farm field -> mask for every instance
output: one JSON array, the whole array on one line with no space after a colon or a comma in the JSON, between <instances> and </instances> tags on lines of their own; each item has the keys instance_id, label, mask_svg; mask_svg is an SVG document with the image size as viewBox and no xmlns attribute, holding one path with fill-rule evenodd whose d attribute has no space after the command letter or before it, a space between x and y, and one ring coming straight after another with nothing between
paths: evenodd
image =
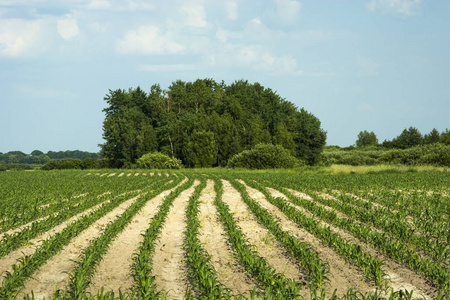
<instances>
[{"instance_id":1,"label":"farm field","mask_svg":"<svg viewBox=\"0 0 450 300\"><path fill-rule=\"evenodd\" d=\"M196 169L175 171L129 170L0 172L0 268L1 276L0 299L226 299L412 299L450 299L450 173L445 171L332 175L266 171L262 172Z\"/></svg>"}]
</instances>

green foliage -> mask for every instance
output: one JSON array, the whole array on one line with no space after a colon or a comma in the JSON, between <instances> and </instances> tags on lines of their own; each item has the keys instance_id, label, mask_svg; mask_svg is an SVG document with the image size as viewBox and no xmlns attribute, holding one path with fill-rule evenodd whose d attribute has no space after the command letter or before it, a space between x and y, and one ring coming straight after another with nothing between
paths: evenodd
<instances>
[{"instance_id":1,"label":"green foliage","mask_svg":"<svg viewBox=\"0 0 450 300\"><path fill-rule=\"evenodd\" d=\"M241 153L237 154L230 159L228 163L228 167L235 168L261 169L278 168L291 168L300 166L302 164L301 161L292 156L291 156L290 152L279 145L265 144L259 144L250 150L245 150Z\"/></svg>"},{"instance_id":2,"label":"green foliage","mask_svg":"<svg viewBox=\"0 0 450 300\"><path fill-rule=\"evenodd\" d=\"M382 162L389 163L411 165L422 165L445 166L450 166L450 146L439 143L427 144L429 145L418 146L403 150L399 150L397 149L386 152L380 159Z\"/></svg>"},{"instance_id":3,"label":"green foliage","mask_svg":"<svg viewBox=\"0 0 450 300\"><path fill-rule=\"evenodd\" d=\"M400 135L395 138L392 142L393 142L393 146L397 148L404 149L416 146L421 145L423 144L424 140L422 135L417 128L413 127L409 127L408 129L404 129Z\"/></svg>"},{"instance_id":4,"label":"green foliage","mask_svg":"<svg viewBox=\"0 0 450 300\"><path fill-rule=\"evenodd\" d=\"M210 79L199 79L193 82L185 82L178 80L172 83L167 90L162 90L159 85L153 85L148 94L139 87L135 89L110 91L104 98L108 105L104 110L106 116L103 125L103 136L106 142L101 145L103 157L108 159L113 167L133 166L139 157L146 153L156 151L178 158L186 165L191 167L206 166L225 166L230 158L243 150L248 150L260 143L275 143L287 148L293 155L309 164L316 164L320 159L320 155L326 139L326 134L320 127L320 121L314 116L303 109L298 109L291 103L282 98L270 89L265 88L258 83L251 84L243 80L237 81L228 86ZM201 150L198 145L203 145Z\"/></svg>"},{"instance_id":5,"label":"green foliage","mask_svg":"<svg viewBox=\"0 0 450 300\"><path fill-rule=\"evenodd\" d=\"M440 138L440 142L447 145L450 145L450 130L448 129L447 129L441 133Z\"/></svg>"},{"instance_id":6,"label":"green foliage","mask_svg":"<svg viewBox=\"0 0 450 300\"><path fill-rule=\"evenodd\" d=\"M151 153L147 153L137 160L137 165L138 163L139 168L150 169L178 169L182 168L182 164L180 160L176 158L172 158L164 154L157 152L153 152Z\"/></svg>"},{"instance_id":7,"label":"green foliage","mask_svg":"<svg viewBox=\"0 0 450 300\"><path fill-rule=\"evenodd\" d=\"M441 137L439 131L435 128L433 128L429 134L425 134L424 137L424 143L426 144L430 144L440 142Z\"/></svg>"},{"instance_id":8,"label":"green foliage","mask_svg":"<svg viewBox=\"0 0 450 300\"><path fill-rule=\"evenodd\" d=\"M83 169L83 163L80 159L66 158L64 159L53 159L49 161L44 165L41 168L41 170L53 170L58 169L56 170L67 169Z\"/></svg>"},{"instance_id":9,"label":"green foliage","mask_svg":"<svg viewBox=\"0 0 450 300\"><path fill-rule=\"evenodd\" d=\"M83 169L98 169L100 168L100 164L98 159L96 158L85 158L83 161Z\"/></svg>"},{"instance_id":10,"label":"green foliage","mask_svg":"<svg viewBox=\"0 0 450 300\"><path fill-rule=\"evenodd\" d=\"M359 133L356 141L356 145L357 147L374 146L378 145L378 140L374 132L369 132L365 130Z\"/></svg>"},{"instance_id":11,"label":"green foliage","mask_svg":"<svg viewBox=\"0 0 450 300\"><path fill-rule=\"evenodd\" d=\"M343 164L355 166L367 165L388 164L417 165L427 165L447 167L450 166L450 145L446 145L441 143L433 143L413 147L405 149L387 149L383 147L343 148L332 146L326 147L322 155L324 165L339 164Z\"/></svg>"},{"instance_id":12,"label":"green foliage","mask_svg":"<svg viewBox=\"0 0 450 300\"><path fill-rule=\"evenodd\" d=\"M194 131L190 138L188 145L189 159L190 166L197 167L212 167L216 161L217 157L217 153L215 144L214 135L212 132L201 131L201 132Z\"/></svg>"}]
</instances>

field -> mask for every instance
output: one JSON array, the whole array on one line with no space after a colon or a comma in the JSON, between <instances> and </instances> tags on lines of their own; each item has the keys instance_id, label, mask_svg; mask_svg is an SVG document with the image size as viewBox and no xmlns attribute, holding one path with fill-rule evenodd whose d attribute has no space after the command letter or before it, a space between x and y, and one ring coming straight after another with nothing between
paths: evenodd
<instances>
[{"instance_id":1,"label":"field","mask_svg":"<svg viewBox=\"0 0 450 300\"><path fill-rule=\"evenodd\" d=\"M183 299L412 299L450 299L450 175L449 171L395 172L377 172L366 174L306 174L284 171L259 172L200 169L173 171L131 170L0 172L0 262L1 280L0 299Z\"/></svg>"}]
</instances>

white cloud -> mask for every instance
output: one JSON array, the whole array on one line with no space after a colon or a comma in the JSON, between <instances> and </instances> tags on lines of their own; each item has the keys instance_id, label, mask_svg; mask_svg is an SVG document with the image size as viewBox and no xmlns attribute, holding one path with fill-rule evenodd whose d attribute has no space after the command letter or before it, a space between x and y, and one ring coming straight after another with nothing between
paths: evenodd
<instances>
[{"instance_id":1,"label":"white cloud","mask_svg":"<svg viewBox=\"0 0 450 300\"><path fill-rule=\"evenodd\" d=\"M161 34L158 27L149 25L151 26L142 26L135 30L130 30L123 39L117 41L116 48L117 52L121 54L168 54L179 53L184 50L184 46L173 41L170 33Z\"/></svg>"},{"instance_id":2,"label":"white cloud","mask_svg":"<svg viewBox=\"0 0 450 300\"><path fill-rule=\"evenodd\" d=\"M68 40L72 39L74 37L78 36L80 33L78 25L77 20L73 15L66 15L61 18L57 20L57 30L59 34L63 39Z\"/></svg>"},{"instance_id":3,"label":"white cloud","mask_svg":"<svg viewBox=\"0 0 450 300\"><path fill-rule=\"evenodd\" d=\"M370 11L379 12L385 14L393 14L403 16L411 16L417 14L420 8L421 0L370 0L370 2L366 4L366 8Z\"/></svg>"},{"instance_id":4,"label":"white cloud","mask_svg":"<svg viewBox=\"0 0 450 300\"><path fill-rule=\"evenodd\" d=\"M88 9L99 10L124 11L147 11L154 10L154 5L143 0L91 0L87 6Z\"/></svg>"},{"instance_id":5,"label":"white cloud","mask_svg":"<svg viewBox=\"0 0 450 300\"><path fill-rule=\"evenodd\" d=\"M44 21L40 20L5 19L0 19L0 56L6 56L15 57L27 54L32 53L35 47L38 43L43 32Z\"/></svg>"},{"instance_id":6,"label":"white cloud","mask_svg":"<svg viewBox=\"0 0 450 300\"><path fill-rule=\"evenodd\" d=\"M219 47L220 49L210 57L210 64L215 65L220 65L231 66L235 65L247 67L266 73L270 75L279 76L287 75L292 76L303 76L304 72L298 69L296 59L289 55L275 55L260 45L240 45L226 44Z\"/></svg>"},{"instance_id":7,"label":"white cloud","mask_svg":"<svg viewBox=\"0 0 450 300\"><path fill-rule=\"evenodd\" d=\"M225 5L225 9L227 17L228 18L232 20L237 20L238 18L238 5L237 1L226 1Z\"/></svg>"},{"instance_id":8,"label":"white cloud","mask_svg":"<svg viewBox=\"0 0 450 300\"><path fill-rule=\"evenodd\" d=\"M91 0L91 1L88 6L88 8L93 9L98 9L102 10L109 9L111 6L110 2L107 0Z\"/></svg>"},{"instance_id":9,"label":"white cloud","mask_svg":"<svg viewBox=\"0 0 450 300\"><path fill-rule=\"evenodd\" d=\"M186 5L182 6L180 10L182 15L185 16L186 20L185 21L185 25L195 27L206 27L207 23L206 18L206 14L205 10L203 6L199 4L188 4L190 5Z\"/></svg>"},{"instance_id":10,"label":"white cloud","mask_svg":"<svg viewBox=\"0 0 450 300\"><path fill-rule=\"evenodd\" d=\"M162 64L160 65L142 65L139 69L139 70L149 72L167 72L184 71L193 70L197 67L193 64Z\"/></svg>"},{"instance_id":11,"label":"white cloud","mask_svg":"<svg viewBox=\"0 0 450 300\"><path fill-rule=\"evenodd\" d=\"M296 18L302 7L302 5L300 2L293 0L276 0L277 10L278 13L280 17L284 20L291 20Z\"/></svg>"}]
</instances>

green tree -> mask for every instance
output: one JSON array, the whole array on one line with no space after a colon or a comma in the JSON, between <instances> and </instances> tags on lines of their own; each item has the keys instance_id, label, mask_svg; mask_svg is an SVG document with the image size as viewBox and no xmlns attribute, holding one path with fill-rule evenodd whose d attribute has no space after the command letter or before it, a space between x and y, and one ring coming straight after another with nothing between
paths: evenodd
<instances>
[{"instance_id":1,"label":"green tree","mask_svg":"<svg viewBox=\"0 0 450 300\"><path fill-rule=\"evenodd\" d=\"M230 159L228 163L228 167L235 168L261 169L280 168L291 168L300 166L303 163L291 155L289 151L285 149L280 145L266 144L259 144L249 150L245 150L240 153L235 155Z\"/></svg>"},{"instance_id":2,"label":"green tree","mask_svg":"<svg viewBox=\"0 0 450 300\"><path fill-rule=\"evenodd\" d=\"M378 139L373 131L371 132L369 132L366 130L359 132L356 142L356 145L357 147L374 146L378 145Z\"/></svg>"},{"instance_id":3,"label":"green tree","mask_svg":"<svg viewBox=\"0 0 450 300\"><path fill-rule=\"evenodd\" d=\"M440 136L440 142L447 145L450 145L450 133L449 129L447 129L443 131Z\"/></svg>"},{"instance_id":4,"label":"green tree","mask_svg":"<svg viewBox=\"0 0 450 300\"><path fill-rule=\"evenodd\" d=\"M440 142L440 135L439 131L435 128L433 128L430 132L429 134L425 134L423 138L424 145L425 144L429 144L436 143Z\"/></svg>"},{"instance_id":5,"label":"green tree","mask_svg":"<svg viewBox=\"0 0 450 300\"><path fill-rule=\"evenodd\" d=\"M194 131L194 133L190 136L190 140L188 144L189 160L190 165L194 167L212 167L216 161L217 157L217 153L215 147L214 132L199 131L201 132Z\"/></svg>"},{"instance_id":6,"label":"green tree","mask_svg":"<svg viewBox=\"0 0 450 300\"><path fill-rule=\"evenodd\" d=\"M181 159L184 164L189 166L204 165L212 166L225 165L229 158L244 149L249 149L260 143L274 143L282 145L287 148L299 158L310 164L316 163L325 144L326 134L320 127L320 121L315 117L303 109L299 110L290 102L282 98L275 92L257 83L252 84L247 81L239 80L227 86L223 82L218 83L211 79L200 79L193 82L175 81L165 91L157 84L152 85L149 93L144 92L140 87L134 89L110 91L104 98L108 106L104 109L103 136L105 142L101 146L102 156L112 168L135 164L137 159L145 153L156 151ZM214 137L205 139L211 141L205 160L201 162L197 154L198 133L209 133ZM216 154L211 154L210 149L214 149ZM211 157L216 158L212 163Z\"/></svg>"},{"instance_id":7,"label":"green tree","mask_svg":"<svg viewBox=\"0 0 450 300\"><path fill-rule=\"evenodd\" d=\"M34 156L39 156L44 154L42 151L38 150L33 150L35 151L31 152L31 155Z\"/></svg>"},{"instance_id":8,"label":"green tree","mask_svg":"<svg viewBox=\"0 0 450 300\"><path fill-rule=\"evenodd\" d=\"M285 149L289 151L293 155L295 155L295 150L296 146L294 140L293 134L287 129L287 126L283 123L281 123L277 128L275 134L273 138L273 143L276 145L280 145Z\"/></svg>"},{"instance_id":9,"label":"green tree","mask_svg":"<svg viewBox=\"0 0 450 300\"><path fill-rule=\"evenodd\" d=\"M417 128L413 127L409 127L408 129L404 129L400 135L393 140L393 143L396 148L404 149L409 148L423 144L423 137L422 135Z\"/></svg>"},{"instance_id":10,"label":"green tree","mask_svg":"<svg viewBox=\"0 0 450 300\"><path fill-rule=\"evenodd\" d=\"M300 159L309 165L317 164L320 160L320 155L326 142L326 133L320 126L321 124L318 118L313 115L302 108L296 115L289 118L287 123L291 127L289 131L293 132L294 141L296 145L296 157Z\"/></svg>"}]
</instances>

